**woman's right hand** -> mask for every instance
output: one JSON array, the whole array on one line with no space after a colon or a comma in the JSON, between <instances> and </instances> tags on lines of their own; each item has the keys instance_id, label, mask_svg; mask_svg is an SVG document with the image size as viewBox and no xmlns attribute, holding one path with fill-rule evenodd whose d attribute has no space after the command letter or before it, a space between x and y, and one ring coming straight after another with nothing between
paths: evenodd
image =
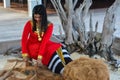
<instances>
[{"instance_id":1,"label":"woman's right hand","mask_svg":"<svg viewBox=\"0 0 120 80\"><path fill-rule=\"evenodd\" d=\"M23 61L28 62L28 56L24 56L23 59Z\"/></svg>"},{"instance_id":2,"label":"woman's right hand","mask_svg":"<svg viewBox=\"0 0 120 80\"><path fill-rule=\"evenodd\" d=\"M23 57L23 61L24 61L26 66L30 66L31 63L29 62L29 58L30 57L27 56Z\"/></svg>"}]
</instances>

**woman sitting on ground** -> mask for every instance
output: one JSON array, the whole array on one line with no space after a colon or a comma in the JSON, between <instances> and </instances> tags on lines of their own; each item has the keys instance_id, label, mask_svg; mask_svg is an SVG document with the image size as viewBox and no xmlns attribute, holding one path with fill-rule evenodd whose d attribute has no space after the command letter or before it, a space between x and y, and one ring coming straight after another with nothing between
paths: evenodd
<instances>
[{"instance_id":1,"label":"woman sitting on ground","mask_svg":"<svg viewBox=\"0 0 120 80\"><path fill-rule=\"evenodd\" d=\"M26 61L30 58L37 60L37 63L40 65L44 65L48 67L48 69L49 69L53 72L57 73L61 73L62 74L65 65L72 61L72 59L71 59L69 54L65 48L64 49L61 43L56 43L50 40L51 35L52 37L53 28L53 24L49 22L48 23L47 17L46 10L44 6L42 5L37 5L33 8L32 15L32 20L27 21L27 22L24 27L24 30L23 30L21 43L22 47L22 55L24 60Z\"/></svg>"}]
</instances>

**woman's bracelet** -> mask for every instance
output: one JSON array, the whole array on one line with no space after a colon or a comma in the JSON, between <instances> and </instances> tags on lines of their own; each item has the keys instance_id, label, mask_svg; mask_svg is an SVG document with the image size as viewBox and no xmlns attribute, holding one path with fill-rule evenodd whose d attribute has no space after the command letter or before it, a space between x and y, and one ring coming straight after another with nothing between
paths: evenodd
<instances>
[{"instance_id":1,"label":"woman's bracelet","mask_svg":"<svg viewBox=\"0 0 120 80\"><path fill-rule=\"evenodd\" d=\"M38 59L42 59L42 56L38 56Z\"/></svg>"},{"instance_id":2,"label":"woman's bracelet","mask_svg":"<svg viewBox=\"0 0 120 80\"><path fill-rule=\"evenodd\" d=\"M27 53L23 53L22 56L23 57L27 57L29 55Z\"/></svg>"}]
</instances>

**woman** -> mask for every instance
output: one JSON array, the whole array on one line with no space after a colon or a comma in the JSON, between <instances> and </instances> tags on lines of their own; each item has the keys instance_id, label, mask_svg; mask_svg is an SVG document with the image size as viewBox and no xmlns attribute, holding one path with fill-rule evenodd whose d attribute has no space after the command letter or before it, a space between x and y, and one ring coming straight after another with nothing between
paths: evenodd
<instances>
[{"instance_id":1,"label":"woman","mask_svg":"<svg viewBox=\"0 0 120 80\"><path fill-rule=\"evenodd\" d=\"M29 58L36 59L39 65L43 65L42 64L47 66L49 70L50 69L53 72L58 73L62 73L65 65L69 63L71 61L72 61L67 51L63 48L61 43L56 43L51 41L50 38L52 35L53 28L53 24L47 21L47 16L45 7L42 5L36 5L33 9L32 16L32 20L30 20L25 24L24 29L22 35L21 46L22 44L22 55L24 60L27 60Z\"/></svg>"}]
</instances>

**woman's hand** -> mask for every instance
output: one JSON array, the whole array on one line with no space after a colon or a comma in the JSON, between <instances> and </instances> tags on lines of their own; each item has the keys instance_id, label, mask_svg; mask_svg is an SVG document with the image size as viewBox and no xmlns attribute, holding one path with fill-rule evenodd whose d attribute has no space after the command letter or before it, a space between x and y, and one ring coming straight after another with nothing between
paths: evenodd
<instances>
[{"instance_id":1,"label":"woman's hand","mask_svg":"<svg viewBox=\"0 0 120 80\"><path fill-rule=\"evenodd\" d=\"M28 62L28 56L24 56L23 59L23 61Z\"/></svg>"},{"instance_id":2,"label":"woman's hand","mask_svg":"<svg viewBox=\"0 0 120 80\"><path fill-rule=\"evenodd\" d=\"M24 63L25 61L26 66L30 66L31 63L29 61L29 57L28 56L24 56L23 59Z\"/></svg>"},{"instance_id":3,"label":"woman's hand","mask_svg":"<svg viewBox=\"0 0 120 80\"><path fill-rule=\"evenodd\" d=\"M43 64L42 65L42 60L38 58L37 61L37 66L42 66Z\"/></svg>"}]
</instances>

